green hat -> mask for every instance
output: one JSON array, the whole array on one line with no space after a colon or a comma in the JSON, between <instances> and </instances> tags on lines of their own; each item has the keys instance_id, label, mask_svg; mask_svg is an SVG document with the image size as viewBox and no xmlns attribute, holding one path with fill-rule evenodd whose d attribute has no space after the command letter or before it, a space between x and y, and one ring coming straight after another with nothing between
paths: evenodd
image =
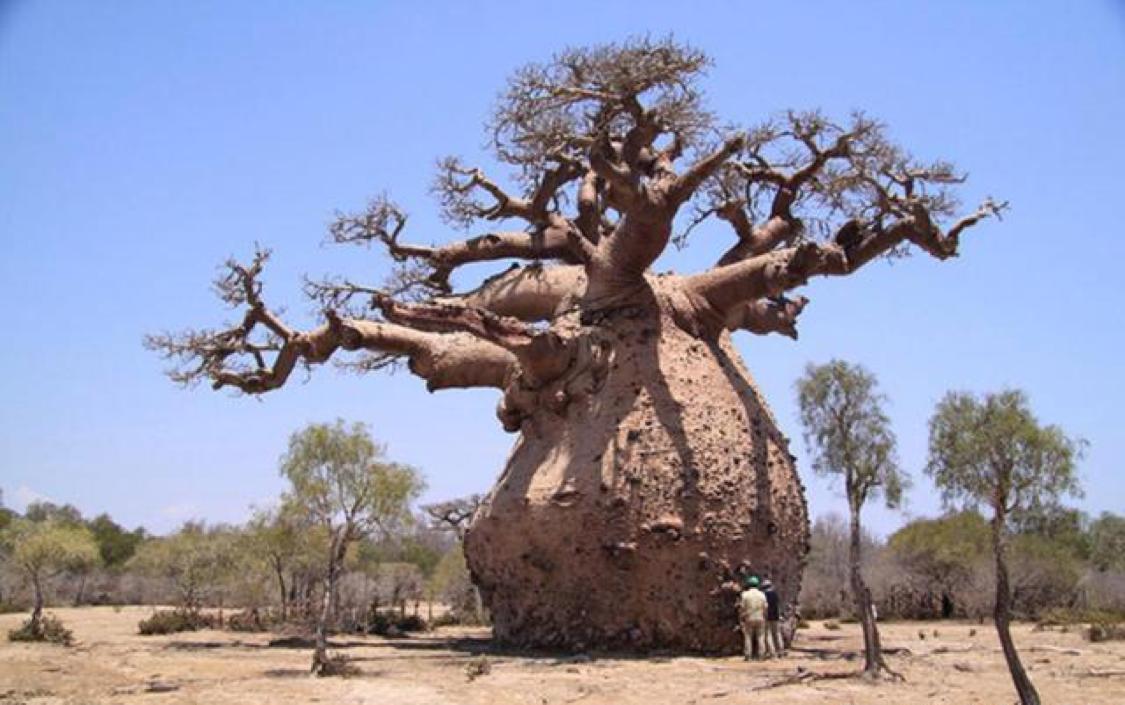
<instances>
[{"instance_id":1,"label":"green hat","mask_svg":"<svg viewBox=\"0 0 1125 705\"><path fill-rule=\"evenodd\" d=\"M757 576L750 576L745 579L744 583L746 587L751 588L756 588L759 584L759 580Z\"/></svg>"}]
</instances>

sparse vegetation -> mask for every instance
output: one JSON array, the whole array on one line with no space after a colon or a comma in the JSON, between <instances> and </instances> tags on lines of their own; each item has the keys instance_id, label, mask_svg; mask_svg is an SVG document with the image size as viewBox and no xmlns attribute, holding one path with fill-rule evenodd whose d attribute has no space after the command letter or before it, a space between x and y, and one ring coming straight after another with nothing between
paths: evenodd
<instances>
[{"instance_id":1,"label":"sparse vegetation","mask_svg":"<svg viewBox=\"0 0 1125 705\"><path fill-rule=\"evenodd\" d=\"M183 609L157 611L138 623L138 633L142 635L162 635L204 629L214 628L216 622L214 618L201 612Z\"/></svg>"},{"instance_id":2,"label":"sparse vegetation","mask_svg":"<svg viewBox=\"0 0 1125 705\"><path fill-rule=\"evenodd\" d=\"M23 642L46 642L66 646L72 645L74 640L73 633L65 627L60 619L50 614L43 614L39 620L27 619L19 628L8 631L8 637L10 641Z\"/></svg>"}]
</instances>

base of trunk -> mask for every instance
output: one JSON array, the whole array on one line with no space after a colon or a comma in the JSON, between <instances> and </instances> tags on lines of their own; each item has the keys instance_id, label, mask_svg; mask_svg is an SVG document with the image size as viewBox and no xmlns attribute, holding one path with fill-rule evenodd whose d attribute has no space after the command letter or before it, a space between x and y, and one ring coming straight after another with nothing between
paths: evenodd
<instances>
[{"instance_id":1,"label":"base of trunk","mask_svg":"<svg viewBox=\"0 0 1125 705\"><path fill-rule=\"evenodd\" d=\"M796 602L809 534L806 503L787 443L727 339L708 342L689 335L662 315L633 311L601 324L613 355L596 392L578 398L560 412L543 409L527 420L506 468L466 534L465 549L470 569L493 618L496 639L512 645L569 649L666 649L734 653L742 648L735 606L743 573L769 576L785 604Z\"/></svg>"}]
</instances>

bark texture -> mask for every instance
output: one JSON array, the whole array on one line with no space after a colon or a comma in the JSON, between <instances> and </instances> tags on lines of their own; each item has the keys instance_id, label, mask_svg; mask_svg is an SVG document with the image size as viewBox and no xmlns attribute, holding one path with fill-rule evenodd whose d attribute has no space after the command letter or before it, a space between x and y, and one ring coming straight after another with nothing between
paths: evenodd
<instances>
[{"instance_id":1,"label":"bark texture","mask_svg":"<svg viewBox=\"0 0 1125 705\"><path fill-rule=\"evenodd\" d=\"M771 575L785 601L796 601L809 530L803 491L785 439L726 335L707 342L678 327L670 301L683 284L679 277L654 278L629 303L601 313L586 334L604 351L596 366L587 371L586 386L561 413L542 406L531 414L499 480L467 532L465 545L469 566L493 617L497 639L514 644L582 649L594 647L659 648L736 652L740 647L735 605L739 567ZM569 324L580 331L576 315Z\"/></svg>"}]
</instances>

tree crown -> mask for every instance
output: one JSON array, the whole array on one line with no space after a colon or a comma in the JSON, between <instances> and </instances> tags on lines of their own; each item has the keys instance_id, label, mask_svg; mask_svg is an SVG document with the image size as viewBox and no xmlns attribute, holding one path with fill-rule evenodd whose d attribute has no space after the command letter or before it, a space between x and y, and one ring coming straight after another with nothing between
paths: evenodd
<instances>
[{"instance_id":1,"label":"tree crown","mask_svg":"<svg viewBox=\"0 0 1125 705\"><path fill-rule=\"evenodd\" d=\"M411 520L410 503L424 490L424 482L415 468L385 460L385 449L372 440L365 425L359 422L348 425L339 420L332 424L312 424L291 436L288 449L281 462L281 474L289 480L292 488L286 500L311 520L332 530L340 526L352 533L349 540L365 536L373 530L388 531Z\"/></svg>"},{"instance_id":2,"label":"tree crown","mask_svg":"<svg viewBox=\"0 0 1125 705\"><path fill-rule=\"evenodd\" d=\"M1066 495L1081 495L1076 466L1084 450L1085 441L1067 436L1058 426L1040 424L1032 412L1026 395L1020 390L1007 390L978 397L967 392L950 392L939 402L929 423L929 455L926 471L933 479L946 505L988 506L1000 514L1033 510L1052 505Z\"/></svg>"},{"instance_id":3,"label":"tree crown","mask_svg":"<svg viewBox=\"0 0 1125 705\"><path fill-rule=\"evenodd\" d=\"M862 366L839 360L833 360L823 365L810 364L797 383L799 409L806 442L812 453L812 466L819 475L843 475L847 498L853 507L862 506L866 499L881 492L888 507L896 507L901 503L904 488L909 480L899 467L896 455L896 441L889 419L883 410L884 396L878 392L876 378Z\"/></svg>"}]
</instances>

